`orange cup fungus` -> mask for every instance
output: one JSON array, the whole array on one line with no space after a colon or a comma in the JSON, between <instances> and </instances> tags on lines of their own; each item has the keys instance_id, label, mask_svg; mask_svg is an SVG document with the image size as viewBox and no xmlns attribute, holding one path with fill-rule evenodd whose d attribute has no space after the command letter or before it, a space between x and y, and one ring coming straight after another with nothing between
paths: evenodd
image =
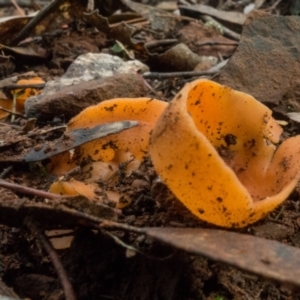
<instances>
[{"instance_id":1,"label":"orange cup fungus","mask_svg":"<svg viewBox=\"0 0 300 300\"><path fill-rule=\"evenodd\" d=\"M159 100L148 98L119 98L104 101L94 106L88 107L72 119L68 124L66 132L81 128L92 128L98 125L127 120L134 120L139 121L139 125L123 131L119 133L110 135L83 145L77 148L73 159L65 153L53 157L53 162L50 167L50 171L56 175L60 175L77 166L81 161L85 161L89 158L93 161L97 161L121 163L129 158L122 151L130 153L139 161L147 152L147 148L149 143L150 133L162 111L166 108L167 103ZM69 168L66 163L68 161Z\"/></svg>"},{"instance_id":2,"label":"orange cup fungus","mask_svg":"<svg viewBox=\"0 0 300 300\"><path fill-rule=\"evenodd\" d=\"M86 179L85 184L72 180L68 182L64 181L60 181L55 183L51 186L50 191L60 194L69 195L83 195L92 200L102 200L95 194L94 189L101 190L95 182L98 181L109 181L112 185L116 179L114 175L116 174L120 163L125 163L127 175L139 167L142 158L147 152L147 148L149 143L150 133L154 126L158 118L167 105L165 102L149 98L141 98L133 99L121 98L104 101L97 105L88 107L70 121L67 127L67 132L73 130L80 128L91 128L98 125L127 120L134 120L139 122L137 126L130 128L119 133L110 135L87 143L81 146L77 147L74 154L67 152L57 155L51 158L51 162L48 166L49 171L57 175L62 175L69 171L78 165L83 165L82 171ZM125 207L124 203L131 202L127 195L117 193L109 188L105 192L108 198L116 203L118 208Z\"/></svg>"},{"instance_id":3,"label":"orange cup fungus","mask_svg":"<svg viewBox=\"0 0 300 300\"><path fill-rule=\"evenodd\" d=\"M271 116L272 111L251 96L231 89L208 80L196 80L183 88L164 111L156 123L150 139L149 152L157 172L175 195L194 215L207 222L226 227L243 227L262 218L286 199L296 185L300 177L300 136L293 137L286 140L277 148L275 144L279 142L282 129Z\"/></svg>"},{"instance_id":4,"label":"orange cup fungus","mask_svg":"<svg viewBox=\"0 0 300 300\"><path fill-rule=\"evenodd\" d=\"M111 160L115 155L115 149L120 149L128 151L133 154L135 158L140 159L144 156L148 146L150 133L160 115L167 105L165 102L149 98L138 98L134 99L126 98L120 98L104 101L94 106L92 106L87 108L69 122L67 129L68 131L80 128L91 128L97 125L126 120L132 120L139 121L138 125L128 130L125 130L117 134L111 135L86 144L80 147L82 155L83 156L89 155L93 160Z\"/></svg>"}]
</instances>

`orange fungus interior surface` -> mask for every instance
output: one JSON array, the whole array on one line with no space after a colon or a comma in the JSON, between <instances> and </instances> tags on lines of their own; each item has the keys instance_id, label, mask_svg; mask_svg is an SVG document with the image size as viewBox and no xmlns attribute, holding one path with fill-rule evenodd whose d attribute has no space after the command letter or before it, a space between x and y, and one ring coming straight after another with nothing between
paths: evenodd
<instances>
[{"instance_id":1,"label":"orange fungus interior surface","mask_svg":"<svg viewBox=\"0 0 300 300\"><path fill-rule=\"evenodd\" d=\"M271 110L256 100L252 96L231 89L208 80L197 80L186 85L171 102L158 120L153 130L149 147L149 152L157 172L179 200L181 200L190 211L201 219L220 226L231 227L243 227L260 219L286 199L299 180L300 160L300 136L287 139L278 148L275 144L279 142L282 129L271 116Z\"/></svg>"}]
</instances>

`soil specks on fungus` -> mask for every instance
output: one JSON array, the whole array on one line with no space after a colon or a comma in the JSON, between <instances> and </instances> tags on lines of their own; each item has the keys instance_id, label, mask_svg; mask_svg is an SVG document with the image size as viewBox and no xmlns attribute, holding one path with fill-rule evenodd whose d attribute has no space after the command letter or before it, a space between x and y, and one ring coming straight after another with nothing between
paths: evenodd
<instances>
[{"instance_id":1,"label":"soil specks on fungus","mask_svg":"<svg viewBox=\"0 0 300 300\"><path fill-rule=\"evenodd\" d=\"M226 134L223 139L224 139L225 142L227 146L228 147L232 145L236 145L237 141L237 137L235 135L231 134Z\"/></svg>"},{"instance_id":2,"label":"soil specks on fungus","mask_svg":"<svg viewBox=\"0 0 300 300\"><path fill-rule=\"evenodd\" d=\"M300 136L286 140L276 149L276 145L279 141L282 129L271 116L271 110L256 100L251 96L205 79L200 79L186 85L180 92L181 98L173 105L168 106L163 113L163 117L159 119L153 130L149 152L156 170L164 181L168 180L168 187L188 209L202 220L224 227L243 227L260 219L262 215L274 209L285 200L296 185L299 177L298 172L300 168L299 147ZM282 176L276 172L280 166L287 176ZM201 90L201 102L199 106L193 105L199 98ZM162 126L165 130L163 137L158 135ZM255 217L249 218L250 210L256 212ZM174 132L182 138L178 141L174 139ZM165 167L171 164L175 167L171 170ZM272 141L270 145L265 143L266 138ZM195 204L195 198L199 201L199 205ZM168 148L166 155L158 155L165 152ZM290 151L291 159L286 155ZM175 121L180 115L180 122ZM203 188L213 186L214 189ZM255 114L248 113L255 110ZM198 211L201 204L201 213ZM189 162L189 168L185 167ZM190 175L194 172L195 176Z\"/></svg>"}]
</instances>

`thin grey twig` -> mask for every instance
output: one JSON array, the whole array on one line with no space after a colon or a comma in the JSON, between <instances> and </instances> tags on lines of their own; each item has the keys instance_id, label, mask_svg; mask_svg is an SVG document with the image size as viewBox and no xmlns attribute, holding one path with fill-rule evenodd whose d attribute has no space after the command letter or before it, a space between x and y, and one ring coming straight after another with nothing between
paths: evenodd
<instances>
[{"instance_id":1,"label":"thin grey twig","mask_svg":"<svg viewBox=\"0 0 300 300\"><path fill-rule=\"evenodd\" d=\"M216 65L210 69L206 71L197 71L177 72L166 72L162 73L158 72L147 72L142 75L146 79L162 79L178 77L197 77L201 76L214 75L218 72L225 66L228 61L229 60L224 60Z\"/></svg>"},{"instance_id":2,"label":"thin grey twig","mask_svg":"<svg viewBox=\"0 0 300 300\"><path fill-rule=\"evenodd\" d=\"M14 115L23 119L27 119L26 117L21 114L20 114L16 112L14 112L5 108L4 109L1 105L0 107L0 111L1 110L8 113L12 115Z\"/></svg>"},{"instance_id":3,"label":"thin grey twig","mask_svg":"<svg viewBox=\"0 0 300 300\"><path fill-rule=\"evenodd\" d=\"M36 223L29 217L27 217L24 222L30 231L32 235L36 237L40 242L43 247L49 256L56 271L62 286L65 295L65 299L68 300L76 300L77 298L70 282L66 271L57 253L49 241Z\"/></svg>"},{"instance_id":4,"label":"thin grey twig","mask_svg":"<svg viewBox=\"0 0 300 300\"><path fill-rule=\"evenodd\" d=\"M106 231L102 230L102 232L110 236L115 242L117 244L121 246L132 253L133 253L133 256L136 253L138 253L150 259L154 260L163 261L172 257L173 253L170 254L164 257L158 257L150 255L149 255L134 247L129 245L124 242L119 238L115 235L108 231Z\"/></svg>"},{"instance_id":5,"label":"thin grey twig","mask_svg":"<svg viewBox=\"0 0 300 300\"><path fill-rule=\"evenodd\" d=\"M45 87L45 83L41 83L39 84L24 84L20 85L16 84L11 84L4 87L4 91L10 91L18 89L25 89L29 88L36 89L41 89Z\"/></svg>"},{"instance_id":6,"label":"thin grey twig","mask_svg":"<svg viewBox=\"0 0 300 300\"><path fill-rule=\"evenodd\" d=\"M13 5L19 13L21 16L25 16L25 14L23 10L18 4L16 1L17 0L10 0Z\"/></svg>"},{"instance_id":7,"label":"thin grey twig","mask_svg":"<svg viewBox=\"0 0 300 300\"><path fill-rule=\"evenodd\" d=\"M241 37L241 35L224 26L224 25L217 21L213 18L212 17L207 15L204 15L200 17L206 22L213 22L222 28L225 36L229 37L235 40L239 41Z\"/></svg>"},{"instance_id":8,"label":"thin grey twig","mask_svg":"<svg viewBox=\"0 0 300 300\"><path fill-rule=\"evenodd\" d=\"M32 188L20 185L15 183L11 183L4 180L0 180L0 187L8 188L8 189L24 194L36 196L46 198L55 200L56 199L61 199L62 197L60 195Z\"/></svg>"},{"instance_id":9,"label":"thin grey twig","mask_svg":"<svg viewBox=\"0 0 300 300\"><path fill-rule=\"evenodd\" d=\"M162 72L164 73L158 72L148 72L143 74L143 77L146 79L164 79L178 77L184 78L187 77L195 77L202 76L213 75L217 72L212 72L209 70L207 71L194 71L176 72Z\"/></svg>"},{"instance_id":10,"label":"thin grey twig","mask_svg":"<svg viewBox=\"0 0 300 300\"><path fill-rule=\"evenodd\" d=\"M63 203L63 200L67 200L68 196L64 197L60 195L40 190L33 188L31 188L14 183L11 183L4 180L0 179L0 187L8 188L9 189L19 193L35 196L49 199L54 200L61 200ZM117 215L121 215L121 211L119 209L113 208L101 203L98 203L97 206L104 208L107 210L109 210L113 213Z\"/></svg>"},{"instance_id":11,"label":"thin grey twig","mask_svg":"<svg viewBox=\"0 0 300 300\"><path fill-rule=\"evenodd\" d=\"M0 173L0 179L3 179L13 168L13 166L10 166L6 168Z\"/></svg>"},{"instance_id":12,"label":"thin grey twig","mask_svg":"<svg viewBox=\"0 0 300 300\"><path fill-rule=\"evenodd\" d=\"M58 9L59 5L61 5L62 0L54 0L54 1L50 3L50 4L39 11L37 15L26 24L23 29L19 32L15 38L11 43L10 46L14 46L18 45L21 41L28 37L28 36L33 29L44 19L51 13Z\"/></svg>"},{"instance_id":13,"label":"thin grey twig","mask_svg":"<svg viewBox=\"0 0 300 300\"><path fill-rule=\"evenodd\" d=\"M32 0L18 0L18 5L22 7L34 7L33 2ZM11 1L12 0L1 0L0 3L0 7L6 7L12 4ZM34 3L41 6L41 5L45 6L43 5L47 4L47 0L35 0Z\"/></svg>"}]
</instances>

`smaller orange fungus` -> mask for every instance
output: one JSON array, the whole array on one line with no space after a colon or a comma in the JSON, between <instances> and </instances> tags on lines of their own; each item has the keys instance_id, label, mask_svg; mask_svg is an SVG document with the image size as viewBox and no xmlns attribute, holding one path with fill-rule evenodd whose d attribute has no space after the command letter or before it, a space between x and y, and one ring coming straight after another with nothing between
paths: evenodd
<instances>
[{"instance_id":1,"label":"smaller orange fungus","mask_svg":"<svg viewBox=\"0 0 300 300\"><path fill-rule=\"evenodd\" d=\"M57 194L64 195L73 196L82 195L89 199L90 200L96 200L97 198L96 194L94 192L95 188L91 185L83 183L79 181L72 179L71 180L67 182L63 181L58 181L53 183L50 187L49 192Z\"/></svg>"},{"instance_id":2,"label":"smaller orange fungus","mask_svg":"<svg viewBox=\"0 0 300 300\"><path fill-rule=\"evenodd\" d=\"M153 130L150 141L149 152L157 172L179 200L195 215L201 219L220 226L229 227L243 227L256 221L263 217L286 199L296 185L300 177L300 136L287 139L277 148L275 144L279 142L282 129L271 116L271 110L256 100L252 96L231 89L208 80L197 80L186 85L171 102L158 120Z\"/></svg>"},{"instance_id":3,"label":"smaller orange fungus","mask_svg":"<svg viewBox=\"0 0 300 300\"><path fill-rule=\"evenodd\" d=\"M110 201L115 203L116 208L120 209L124 208L127 204L131 202L131 200L126 194L120 193L110 190L104 191L100 188L95 185L97 184L89 183L84 183L80 181L74 180L76 179L72 179L68 181L58 181L53 183L50 187L49 191L52 193L58 194L66 196L76 196L80 195L83 196L91 201L96 202L102 202L105 198L110 200ZM103 195L98 195L95 191L97 190Z\"/></svg>"},{"instance_id":4,"label":"smaller orange fungus","mask_svg":"<svg viewBox=\"0 0 300 300\"><path fill-rule=\"evenodd\" d=\"M69 159L67 163L70 167L68 168L66 164L66 154L60 154L52 158L54 163L50 167L51 172L58 175L68 171L74 167L74 163L78 165L82 161L86 161L88 157L95 161L116 161L116 156L119 150L124 150L131 153L135 158L139 160L147 153L147 149L149 142L150 132L153 128L158 118L167 105L167 103L159 100L148 98L118 98L101 102L97 105L88 107L68 122L67 131L74 130L80 128L91 128L97 125L126 120L134 120L139 121L138 125L129 129L85 144L77 148L74 157ZM64 165L63 169L59 165ZM60 164L60 157L62 158Z\"/></svg>"},{"instance_id":5,"label":"smaller orange fungus","mask_svg":"<svg viewBox=\"0 0 300 300\"><path fill-rule=\"evenodd\" d=\"M146 154L150 136L150 132L153 128L159 116L166 107L167 103L158 100L147 98L139 98L137 99L115 99L104 101L94 106L88 107L70 121L67 128L67 132L73 130L80 128L91 128L98 125L125 120L134 120L139 121L138 125L119 133L110 135L105 137L85 144L76 148L74 153L65 152L57 155L51 158L51 162L48 167L53 174L60 175L64 174L78 165L82 166L82 174L85 179L85 183L80 182L73 180L66 182L61 181L53 183L50 189L51 192L67 195L83 195L91 200L102 202L105 198L116 203L116 208L122 208L132 201L130 197L124 193L119 192L114 189L115 182L118 178L119 165L122 164L122 171L125 172L126 176L130 176L131 172L138 169L140 165L142 157ZM99 186L99 182L106 182L106 187L104 191ZM94 191L97 186L97 195Z\"/></svg>"},{"instance_id":6,"label":"smaller orange fungus","mask_svg":"<svg viewBox=\"0 0 300 300\"><path fill-rule=\"evenodd\" d=\"M11 93L13 97L11 99L7 99L2 92L1 94L0 92L0 106L8 110L22 114L23 112L24 114L24 104L29 97L40 93L39 89L32 88L28 87L30 88L18 89L13 89ZM21 86L22 85L27 85L42 84L45 82L39 77L34 77L30 79L22 79L17 82L17 85ZM6 118L9 114L9 113L2 110L0 110L0 119Z\"/></svg>"},{"instance_id":7,"label":"smaller orange fungus","mask_svg":"<svg viewBox=\"0 0 300 300\"><path fill-rule=\"evenodd\" d=\"M68 125L67 130L73 130L79 128L90 128L97 125L126 120L134 120L139 121L138 125L130 129L114 135L111 135L106 138L102 138L96 141L88 143L80 147L81 150L84 156L88 155L97 160L102 157L105 149L109 149L113 150L118 149L127 150L133 154L136 158L140 159L145 154L149 141L149 135L158 118L167 105L165 102L159 100L148 98L139 98L133 99L127 98L119 99L106 100L97 105L88 107L78 115L71 120Z\"/></svg>"},{"instance_id":8,"label":"smaller orange fungus","mask_svg":"<svg viewBox=\"0 0 300 300\"><path fill-rule=\"evenodd\" d=\"M31 96L38 95L41 91L41 90L33 88L26 88L24 89L17 89L13 91L13 94L19 94L21 95L17 96L17 104L20 109L21 107L23 112L24 108L24 104L29 97ZM45 83L42 78L38 77L32 77L34 78L26 79L22 79L17 82L17 85L34 85L41 84Z\"/></svg>"}]
</instances>

